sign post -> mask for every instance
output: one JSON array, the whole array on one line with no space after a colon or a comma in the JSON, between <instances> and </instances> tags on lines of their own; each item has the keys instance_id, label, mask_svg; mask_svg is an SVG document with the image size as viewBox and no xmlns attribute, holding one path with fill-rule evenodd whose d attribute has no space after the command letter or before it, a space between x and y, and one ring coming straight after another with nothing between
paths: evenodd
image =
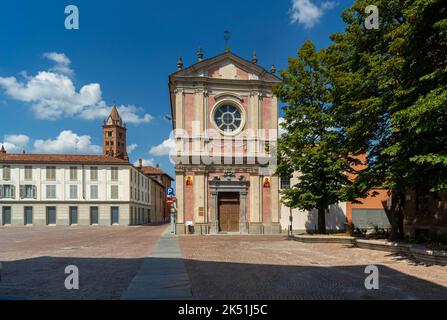
<instances>
[{"instance_id":1,"label":"sign post","mask_svg":"<svg viewBox=\"0 0 447 320\"><path fill-rule=\"evenodd\" d=\"M169 187L168 187L166 191L167 195L167 204L170 205L170 215L171 233L174 234L175 232L175 225L176 213L176 209L174 205L175 201L174 189Z\"/></svg>"}]
</instances>

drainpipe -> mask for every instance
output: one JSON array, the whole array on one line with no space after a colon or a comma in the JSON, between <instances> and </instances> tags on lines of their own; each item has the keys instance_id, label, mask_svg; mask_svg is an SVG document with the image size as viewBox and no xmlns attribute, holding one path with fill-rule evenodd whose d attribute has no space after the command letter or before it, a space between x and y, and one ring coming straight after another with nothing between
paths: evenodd
<instances>
[{"instance_id":1,"label":"drainpipe","mask_svg":"<svg viewBox=\"0 0 447 320\"><path fill-rule=\"evenodd\" d=\"M82 168L82 194L84 201L86 197L85 196L85 168L83 163Z\"/></svg>"}]
</instances>

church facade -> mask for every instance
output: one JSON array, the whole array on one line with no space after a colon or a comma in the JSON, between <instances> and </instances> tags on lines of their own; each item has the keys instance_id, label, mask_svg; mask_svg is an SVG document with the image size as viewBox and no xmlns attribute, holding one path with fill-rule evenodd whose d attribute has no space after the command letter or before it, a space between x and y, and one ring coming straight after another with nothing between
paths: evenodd
<instances>
[{"instance_id":1,"label":"church facade","mask_svg":"<svg viewBox=\"0 0 447 320\"><path fill-rule=\"evenodd\" d=\"M278 128L278 100L272 91L273 87L281 81L275 74L274 65L270 72L258 65L255 53L251 60L244 59L229 51L204 61L201 49L198 54L198 62L184 69L183 60L179 58L177 71L169 76L169 83L175 145L171 158L175 164L176 177L176 234L194 233L201 234L235 233L250 234L269 234L281 232L279 205L279 179L275 174L276 154L275 150Z\"/></svg>"}]
</instances>

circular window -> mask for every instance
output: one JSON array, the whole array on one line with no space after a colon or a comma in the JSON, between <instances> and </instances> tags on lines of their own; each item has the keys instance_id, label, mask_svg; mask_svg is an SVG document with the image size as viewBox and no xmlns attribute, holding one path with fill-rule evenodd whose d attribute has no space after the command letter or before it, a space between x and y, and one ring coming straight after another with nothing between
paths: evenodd
<instances>
[{"instance_id":1,"label":"circular window","mask_svg":"<svg viewBox=\"0 0 447 320\"><path fill-rule=\"evenodd\" d=\"M216 108L214 115L214 121L217 127L222 131L228 133L233 133L241 127L243 120L241 110L237 107L233 105L228 104L224 104Z\"/></svg>"}]
</instances>

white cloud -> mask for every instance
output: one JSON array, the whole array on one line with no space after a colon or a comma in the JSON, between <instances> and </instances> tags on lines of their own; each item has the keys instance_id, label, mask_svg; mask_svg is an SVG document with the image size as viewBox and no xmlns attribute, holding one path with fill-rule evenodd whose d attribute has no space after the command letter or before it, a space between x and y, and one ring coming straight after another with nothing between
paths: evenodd
<instances>
[{"instance_id":1,"label":"white cloud","mask_svg":"<svg viewBox=\"0 0 447 320\"><path fill-rule=\"evenodd\" d=\"M128 146L127 147L127 151L128 153L132 153L138 146L137 144L132 144Z\"/></svg>"},{"instance_id":2,"label":"white cloud","mask_svg":"<svg viewBox=\"0 0 447 320\"><path fill-rule=\"evenodd\" d=\"M296 23L303 24L306 29L312 28L316 24L317 24L322 16L326 10L329 10L335 7L335 2L330 1L326 1L322 3L318 6L312 2L314 0L292 0L292 8L290 9L290 13L291 23Z\"/></svg>"},{"instance_id":3,"label":"white cloud","mask_svg":"<svg viewBox=\"0 0 447 320\"><path fill-rule=\"evenodd\" d=\"M50 53L45 53L44 52L43 57L55 62L55 66L49 70L60 74L64 74L70 76L74 75L74 71L70 68L71 61L64 53L48 52Z\"/></svg>"},{"instance_id":4,"label":"white cloud","mask_svg":"<svg viewBox=\"0 0 447 320\"><path fill-rule=\"evenodd\" d=\"M27 145L29 141L30 140L28 136L21 134L17 134L19 135L5 135L5 141L8 142L12 143L19 146L23 147Z\"/></svg>"},{"instance_id":5,"label":"white cloud","mask_svg":"<svg viewBox=\"0 0 447 320\"><path fill-rule=\"evenodd\" d=\"M173 138L169 138L161 143L161 144L152 147L149 152L151 155L158 156L162 156L169 155L175 151L176 146L175 142Z\"/></svg>"},{"instance_id":6,"label":"white cloud","mask_svg":"<svg viewBox=\"0 0 447 320\"><path fill-rule=\"evenodd\" d=\"M87 135L80 136L70 130L66 130L61 132L55 139L39 140L34 141L34 152L39 153L78 153L97 154L101 153L101 147L91 143L91 137Z\"/></svg>"},{"instance_id":7,"label":"white cloud","mask_svg":"<svg viewBox=\"0 0 447 320\"><path fill-rule=\"evenodd\" d=\"M8 153L21 153L24 149L25 151L26 147L30 140L28 136L21 134L17 135L5 135L4 140L4 142L0 142L0 146L3 145L5 149Z\"/></svg>"},{"instance_id":8,"label":"white cloud","mask_svg":"<svg viewBox=\"0 0 447 320\"><path fill-rule=\"evenodd\" d=\"M142 165L145 166L153 166L151 167L155 166L155 160L152 158L148 159L142 159ZM139 160L137 160L134 164L134 166L139 166Z\"/></svg>"},{"instance_id":9,"label":"white cloud","mask_svg":"<svg viewBox=\"0 0 447 320\"><path fill-rule=\"evenodd\" d=\"M70 61L64 54L56 53L46 53L44 56L56 62L56 66L48 71L40 71L34 76L30 76L25 72L20 72L24 79L20 81L15 77L0 77L0 85L5 91L6 95L14 99L31 104L31 107L38 118L53 120L65 117L74 117L88 120L101 119L107 117L110 112L111 108L102 98L101 86L97 83L93 83L82 86L78 92L69 73L64 67L68 68ZM131 105L122 105L117 108L124 122L133 124L146 123L152 121L153 117L148 114L144 114L144 109Z\"/></svg>"}]
</instances>

